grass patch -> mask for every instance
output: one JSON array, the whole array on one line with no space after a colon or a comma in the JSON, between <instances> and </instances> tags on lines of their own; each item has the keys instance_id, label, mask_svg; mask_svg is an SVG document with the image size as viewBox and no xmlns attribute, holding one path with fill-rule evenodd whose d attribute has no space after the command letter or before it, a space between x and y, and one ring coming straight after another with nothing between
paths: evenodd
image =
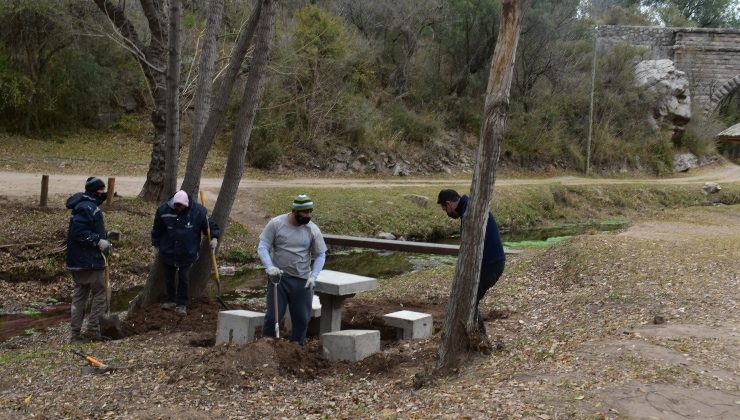
<instances>
[{"instance_id":1,"label":"grass patch","mask_svg":"<svg viewBox=\"0 0 740 420\"><path fill-rule=\"evenodd\" d=\"M538 249L547 248L558 243L562 242L571 238L571 236L559 236L557 237L551 237L544 240L521 241L517 242L505 242L504 244L506 248L525 249Z\"/></svg>"},{"instance_id":2,"label":"grass patch","mask_svg":"<svg viewBox=\"0 0 740 420\"><path fill-rule=\"evenodd\" d=\"M720 203L733 204L740 203L740 185L728 184L717 194L706 197L697 186L689 185L619 184L595 186L563 186L556 183L536 186L497 186L492 203L492 210L501 229L524 230L536 227L560 226L571 223L597 222L606 225L625 224L630 217L642 216L669 208L679 208ZM411 239L431 241L459 233L459 222L448 218L434 203L440 187L337 188L333 187L297 188L291 187L258 192L256 198L270 214L276 215L288 212L294 195L307 192L315 202L314 220L325 233L361 236L373 236L380 232L388 232ZM429 204L422 208L403 197L408 194L422 195L429 198Z\"/></svg>"}]
</instances>

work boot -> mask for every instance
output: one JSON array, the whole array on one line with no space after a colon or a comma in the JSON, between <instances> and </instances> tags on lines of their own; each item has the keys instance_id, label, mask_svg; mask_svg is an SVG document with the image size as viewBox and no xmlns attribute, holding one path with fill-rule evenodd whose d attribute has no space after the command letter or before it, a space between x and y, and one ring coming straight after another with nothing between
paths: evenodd
<instances>
[{"instance_id":1,"label":"work boot","mask_svg":"<svg viewBox=\"0 0 740 420\"><path fill-rule=\"evenodd\" d=\"M186 306L182 305L177 305L175 308L175 312L179 315L185 316L187 313Z\"/></svg>"},{"instance_id":2,"label":"work boot","mask_svg":"<svg viewBox=\"0 0 740 420\"><path fill-rule=\"evenodd\" d=\"M75 333L72 333L70 337L70 342L74 343L77 342L82 342L83 340L83 338L79 332Z\"/></svg>"},{"instance_id":3,"label":"work boot","mask_svg":"<svg viewBox=\"0 0 740 420\"><path fill-rule=\"evenodd\" d=\"M175 310L177 305L176 304L175 302L167 302L161 305L162 309L169 310Z\"/></svg>"}]
</instances>

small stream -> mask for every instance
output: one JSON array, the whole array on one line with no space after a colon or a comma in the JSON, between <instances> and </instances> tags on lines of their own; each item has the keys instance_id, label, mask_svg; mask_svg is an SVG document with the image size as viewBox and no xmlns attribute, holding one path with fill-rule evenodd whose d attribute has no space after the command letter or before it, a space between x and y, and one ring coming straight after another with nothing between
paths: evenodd
<instances>
[{"instance_id":1,"label":"small stream","mask_svg":"<svg viewBox=\"0 0 740 420\"><path fill-rule=\"evenodd\" d=\"M359 249L330 253L325 265L326 269L377 278L389 278L406 272L443 265L455 265L456 257L448 256ZM0 342L18 335L32 334L63 321L70 321L70 296L61 296L53 305L38 305L22 313L0 315ZM573 236L591 233L623 230L627 225L626 221L604 222L606 223L570 225L552 228L502 233L502 238L507 248L545 247ZM236 269L234 275L220 275L224 300L228 302L244 303L254 299L264 300L265 292L264 274L262 268ZM114 292L112 302L112 312L119 312L127 309L129 301L135 297L141 286L123 291ZM448 239L443 243L459 243L459 236Z\"/></svg>"}]
</instances>

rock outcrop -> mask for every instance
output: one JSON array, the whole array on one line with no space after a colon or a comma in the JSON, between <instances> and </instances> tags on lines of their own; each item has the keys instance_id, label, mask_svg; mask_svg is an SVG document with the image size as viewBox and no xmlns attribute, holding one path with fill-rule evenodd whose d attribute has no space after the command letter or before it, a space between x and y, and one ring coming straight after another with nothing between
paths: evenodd
<instances>
[{"instance_id":1,"label":"rock outcrop","mask_svg":"<svg viewBox=\"0 0 740 420\"><path fill-rule=\"evenodd\" d=\"M678 140L682 136L685 125L691 120L691 102L689 88L689 81L685 73L677 69L672 61L668 59L648 60L637 63L633 69L638 85L645 87L654 100L653 113L648 118L653 129L658 130L664 128L671 131L673 140Z\"/></svg>"}]
</instances>

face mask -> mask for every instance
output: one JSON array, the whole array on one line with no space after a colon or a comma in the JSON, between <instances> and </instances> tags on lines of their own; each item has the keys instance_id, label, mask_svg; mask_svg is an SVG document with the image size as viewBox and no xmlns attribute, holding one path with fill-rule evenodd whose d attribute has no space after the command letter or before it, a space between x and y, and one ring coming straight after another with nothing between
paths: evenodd
<instances>
[{"instance_id":1,"label":"face mask","mask_svg":"<svg viewBox=\"0 0 740 420\"><path fill-rule=\"evenodd\" d=\"M99 201L99 203L102 203L106 201L107 197L107 192L103 192L101 193L96 193L95 196Z\"/></svg>"},{"instance_id":2,"label":"face mask","mask_svg":"<svg viewBox=\"0 0 740 420\"><path fill-rule=\"evenodd\" d=\"M312 217L308 217L297 214L295 214L295 218L298 223L302 225L308 224L310 222L311 218Z\"/></svg>"},{"instance_id":3,"label":"face mask","mask_svg":"<svg viewBox=\"0 0 740 420\"><path fill-rule=\"evenodd\" d=\"M446 214L451 218L456 219L460 218L460 215L455 211L446 212L448 213Z\"/></svg>"}]
</instances>

